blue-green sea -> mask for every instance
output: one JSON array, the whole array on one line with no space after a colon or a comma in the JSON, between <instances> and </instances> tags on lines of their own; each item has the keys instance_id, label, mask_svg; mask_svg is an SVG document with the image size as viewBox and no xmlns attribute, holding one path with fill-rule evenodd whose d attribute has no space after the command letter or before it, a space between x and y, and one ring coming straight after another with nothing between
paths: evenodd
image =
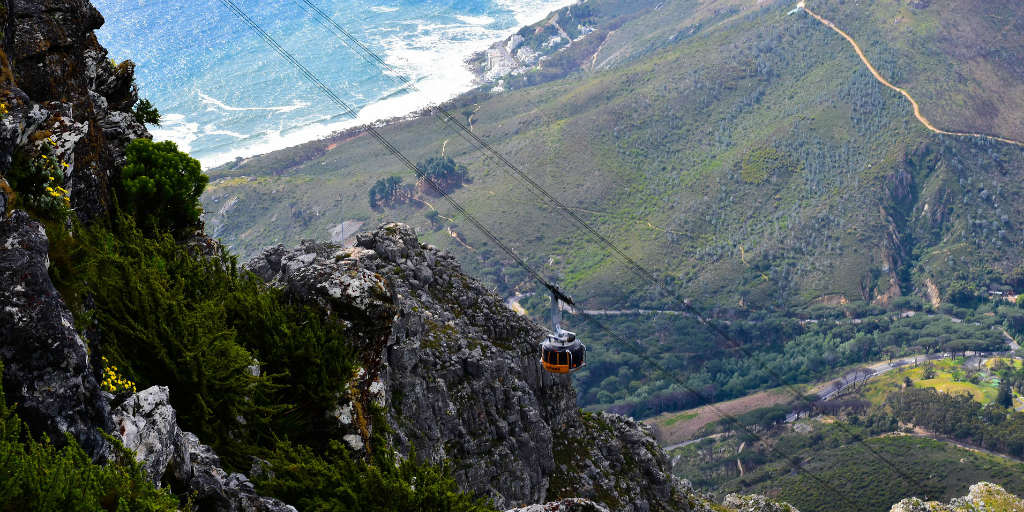
<instances>
[{"instance_id":1,"label":"blue-green sea","mask_svg":"<svg viewBox=\"0 0 1024 512\"><path fill-rule=\"evenodd\" d=\"M312 140L353 125L415 112L429 102L442 102L473 87L474 79L464 62L471 55L574 0L309 0L411 82L423 95L404 91L400 81L387 77L312 16L310 8L301 0L233 0L238 6L331 89L359 112L357 121L347 117L218 0L92 0L107 22L97 35L114 60L134 60L141 96L150 99L163 114L163 126L150 128L157 140L172 140L203 163L204 168Z\"/></svg>"}]
</instances>

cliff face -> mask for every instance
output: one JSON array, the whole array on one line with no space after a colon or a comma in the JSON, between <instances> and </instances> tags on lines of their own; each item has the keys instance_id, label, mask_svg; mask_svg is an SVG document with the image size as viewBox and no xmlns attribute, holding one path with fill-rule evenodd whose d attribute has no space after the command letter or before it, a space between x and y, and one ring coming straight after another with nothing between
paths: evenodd
<instances>
[{"instance_id":1,"label":"cliff face","mask_svg":"<svg viewBox=\"0 0 1024 512\"><path fill-rule=\"evenodd\" d=\"M118 174L128 141L150 135L129 111L137 99L131 62L113 67L92 32L103 24L103 18L87 0L0 0L3 35L0 59L0 99L6 112L0 118L0 211L6 212L9 202L6 177L15 155L35 155L48 138L53 141L53 154L64 163L72 209L84 220L104 213L110 200L109 184ZM59 444L65 431L72 434L93 457L102 458L106 446L97 429L110 429L108 405L100 398L90 347L72 326L71 315L48 278L48 241L40 224L21 211L0 222L0 355L7 366L2 381L12 400L19 403L19 412L38 433L45 432Z\"/></svg>"},{"instance_id":2,"label":"cliff face","mask_svg":"<svg viewBox=\"0 0 1024 512\"><path fill-rule=\"evenodd\" d=\"M491 496L499 508L573 497L589 498L618 510L695 510L707 505L695 498L688 484L669 475L670 464L645 425L616 415L583 415L576 406L576 394L569 377L543 371L539 363L539 341L545 336L540 326L508 309L501 299L461 271L460 265L450 254L419 243L415 232L406 225L390 224L369 235L361 235L355 247L337 250L309 241L291 252L278 245L246 265L267 281L286 288L295 298L317 296L353 303L363 296L383 293L379 279L385 278L397 304L397 312L382 308L361 322L365 325L388 325L391 333L379 349L362 352L365 375L353 397L371 397L386 408L396 451L435 463L452 461L456 479L464 489ZM341 403L336 416L338 433L356 449L363 447L356 417L361 405ZM350 283L367 278L374 282L363 289ZM373 347L372 336L367 336L367 347Z\"/></svg>"},{"instance_id":3,"label":"cliff face","mask_svg":"<svg viewBox=\"0 0 1024 512\"><path fill-rule=\"evenodd\" d=\"M93 31L102 26L104 19L88 0L0 0L6 18L3 37L4 69L0 76L0 97L10 112L0 123L0 174L7 174L15 150L24 151L50 137L56 144L56 156L68 165L72 206L81 218L90 219L105 212L110 202L110 185L119 175L119 170L124 161L124 149L131 140L150 136L144 125L137 122L131 111L138 98L134 82L134 65L129 61L117 64L107 59L107 52L98 42Z\"/></svg>"}]
</instances>

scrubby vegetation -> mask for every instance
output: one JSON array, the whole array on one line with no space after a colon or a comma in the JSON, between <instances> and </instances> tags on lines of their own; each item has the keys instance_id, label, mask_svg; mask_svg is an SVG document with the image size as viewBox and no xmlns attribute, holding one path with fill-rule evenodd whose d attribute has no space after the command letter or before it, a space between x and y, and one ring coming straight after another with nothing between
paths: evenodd
<instances>
[{"instance_id":1,"label":"scrubby vegetation","mask_svg":"<svg viewBox=\"0 0 1024 512\"><path fill-rule=\"evenodd\" d=\"M146 139L136 139L129 144L126 150L126 163L122 171L122 179L119 189L119 197L124 211L135 217L137 225L149 231L161 230L178 233L197 226L203 211L198 201L208 181L208 177L202 172L199 162L185 153L178 151L176 144L170 141L156 142Z\"/></svg>"},{"instance_id":2,"label":"scrubby vegetation","mask_svg":"<svg viewBox=\"0 0 1024 512\"><path fill-rule=\"evenodd\" d=\"M486 501L471 498L458 490L447 465L435 467L419 465L411 460L396 460L394 454L386 449L374 450L375 457L372 462L353 459L346 449L337 442L332 442L330 447L324 454L317 454L308 448L283 444L268 461L268 470L273 471L275 476L271 478L258 478L256 482L259 490L276 496L306 512L335 511L372 511L479 512L495 510Z\"/></svg>"},{"instance_id":3,"label":"scrubby vegetation","mask_svg":"<svg viewBox=\"0 0 1024 512\"><path fill-rule=\"evenodd\" d=\"M675 474L688 478L697 488L723 495L731 492L762 493L792 504L802 510L839 511L851 510L885 512L902 498L927 495L932 499L946 500L965 494L968 486L982 480L998 482L1014 494L1024 491L1021 481L1024 471L1018 463L956 447L939 441L905 435L895 417L877 409L864 410L862 405L853 408L840 406L830 411L845 422L842 430L830 421L800 420L792 425L748 420L772 416L770 412L752 410L744 422L757 433L755 437L737 429L735 434L705 439L672 451ZM714 425L706 433L728 431L728 425Z\"/></svg>"},{"instance_id":4,"label":"scrubby vegetation","mask_svg":"<svg viewBox=\"0 0 1024 512\"><path fill-rule=\"evenodd\" d=\"M152 512L179 510L179 499L166 489L157 489L148 479L140 463L136 462L133 454L115 442L113 460L104 465L95 464L69 435L65 447L58 449L48 438L34 439L16 413L16 408L8 406L2 389L0 389L0 511L9 512L32 510L58 510L70 512L125 512L129 511Z\"/></svg>"},{"instance_id":5,"label":"scrubby vegetation","mask_svg":"<svg viewBox=\"0 0 1024 512\"><path fill-rule=\"evenodd\" d=\"M784 383L799 384L840 375L866 363L906 356L940 353L960 354L966 351L996 352L1009 350L1001 329L1020 323L1024 310L992 301L975 309L940 308L949 314L937 313L917 299L895 300L895 311L861 302L837 306L818 306L775 313L753 313L716 321L731 337L754 355L752 359L709 331L690 315L666 313L629 314L601 317L604 322L626 340L640 340L635 346L708 400L717 401L737 398L758 390L777 387ZM584 322L576 330L589 342L588 366L576 373L581 405L643 417L702 405L704 401L659 373L650 372L639 358ZM533 298L526 304L542 319L544 311Z\"/></svg>"}]
</instances>

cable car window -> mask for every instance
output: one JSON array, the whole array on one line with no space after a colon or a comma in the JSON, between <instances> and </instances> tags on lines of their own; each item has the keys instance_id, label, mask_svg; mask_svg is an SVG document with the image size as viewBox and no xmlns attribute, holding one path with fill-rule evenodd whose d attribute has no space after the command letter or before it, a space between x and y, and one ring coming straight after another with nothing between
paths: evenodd
<instances>
[{"instance_id":1,"label":"cable car window","mask_svg":"<svg viewBox=\"0 0 1024 512\"><path fill-rule=\"evenodd\" d=\"M568 363L567 358L568 354L565 352L559 352L558 355L558 364L561 365L567 365Z\"/></svg>"}]
</instances>

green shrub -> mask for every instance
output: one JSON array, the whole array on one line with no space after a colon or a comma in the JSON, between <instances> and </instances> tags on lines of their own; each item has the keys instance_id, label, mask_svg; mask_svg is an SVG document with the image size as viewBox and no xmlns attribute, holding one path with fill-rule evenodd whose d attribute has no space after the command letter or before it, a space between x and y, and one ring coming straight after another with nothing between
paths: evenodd
<instances>
[{"instance_id":1,"label":"green shrub","mask_svg":"<svg viewBox=\"0 0 1024 512\"><path fill-rule=\"evenodd\" d=\"M343 322L311 307L283 303L280 290L269 289L255 276L238 270L235 259L224 252L209 258L191 253L166 234L148 237L135 227L133 218L120 214L111 228L76 226L73 244L62 238L61 247L71 247L73 263L52 274L57 287L76 311L76 324L81 326L97 320L101 331L104 354L121 378L135 383L139 390L152 385L168 385L183 428L195 432L203 442L212 446L230 468L248 467L247 457L273 450L278 436L305 443L310 422L335 405L354 375L356 354L348 342ZM89 313L83 313L81 297L88 295L94 305ZM249 367L258 364L261 377L252 376Z\"/></svg>"},{"instance_id":2,"label":"green shrub","mask_svg":"<svg viewBox=\"0 0 1024 512\"><path fill-rule=\"evenodd\" d=\"M430 180L437 185L443 188L449 187L453 185L460 185L468 176L468 170L464 165L456 163L452 157L430 157L425 160L417 163L416 166L418 170L425 178Z\"/></svg>"},{"instance_id":3,"label":"green shrub","mask_svg":"<svg viewBox=\"0 0 1024 512\"><path fill-rule=\"evenodd\" d=\"M134 454L112 439L115 451L114 460L103 466L94 464L72 437L68 435L66 446L58 450L45 436L39 442L33 439L22 421L7 404L3 392L0 388L0 512L57 510L73 512L116 511L138 511L149 512L178 510L178 500L166 490L158 489L148 481L140 463L135 461Z\"/></svg>"},{"instance_id":4,"label":"green shrub","mask_svg":"<svg viewBox=\"0 0 1024 512\"><path fill-rule=\"evenodd\" d=\"M237 340L260 361L261 368L265 373L279 376L271 403L288 404L287 409L271 418L270 426L276 435L300 442L305 440L306 424L337 404L355 372L355 351L349 343L344 325L335 317L327 318L317 309L282 302L280 289L266 289L261 280L245 272L232 280L224 290L211 293L223 297L227 322L238 333Z\"/></svg>"},{"instance_id":5,"label":"green shrub","mask_svg":"<svg viewBox=\"0 0 1024 512\"><path fill-rule=\"evenodd\" d=\"M178 234L198 225L202 211L199 199L209 179L202 173L200 163L186 153L179 151L173 141L155 142L145 139L135 139L126 148L127 163L123 169L119 198L122 208L137 219L137 224L148 231L163 230Z\"/></svg>"},{"instance_id":6,"label":"green shrub","mask_svg":"<svg viewBox=\"0 0 1024 512\"><path fill-rule=\"evenodd\" d=\"M69 192L64 187L66 181L65 172L67 164L59 159L54 152L56 145L52 139L48 138L39 145L39 155L26 155L16 151L13 156L10 171L6 177L16 195L16 206L24 209L38 218L63 222L66 218L70 210Z\"/></svg>"},{"instance_id":7,"label":"green shrub","mask_svg":"<svg viewBox=\"0 0 1024 512\"><path fill-rule=\"evenodd\" d=\"M131 111L138 122L144 124L150 124L160 126L161 120L161 115L156 107L147 99L140 99Z\"/></svg>"},{"instance_id":8,"label":"green shrub","mask_svg":"<svg viewBox=\"0 0 1024 512\"><path fill-rule=\"evenodd\" d=\"M396 461L392 452L376 451L378 455L373 463L352 459L345 448L335 440L323 458L306 447L283 444L268 461L270 477L264 476L255 480L259 492L277 497L305 512L331 511L336 512L349 511L374 512L414 510L424 512L481 512L494 510L489 503L459 491L447 465L438 467L417 464L411 460Z\"/></svg>"},{"instance_id":9,"label":"green shrub","mask_svg":"<svg viewBox=\"0 0 1024 512\"><path fill-rule=\"evenodd\" d=\"M155 385L165 385L171 388L171 398L183 429L192 431L230 462L251 452L244 448L253 430L269 411L254 402L253 397L270 393L269 378L252 376L247 368L255 363L253 358L236 340L236 333L227 322L223 298L209 292L233 278L233 262L219 258L207 259L187 254L168 234L147 239L124 218L119 237L103 231L93 232L88 242L92 250L85 280L95 303L93 314L102 332L105 353L125 378L136 383L140 389Z\"/></svg>"}]
</instances>

